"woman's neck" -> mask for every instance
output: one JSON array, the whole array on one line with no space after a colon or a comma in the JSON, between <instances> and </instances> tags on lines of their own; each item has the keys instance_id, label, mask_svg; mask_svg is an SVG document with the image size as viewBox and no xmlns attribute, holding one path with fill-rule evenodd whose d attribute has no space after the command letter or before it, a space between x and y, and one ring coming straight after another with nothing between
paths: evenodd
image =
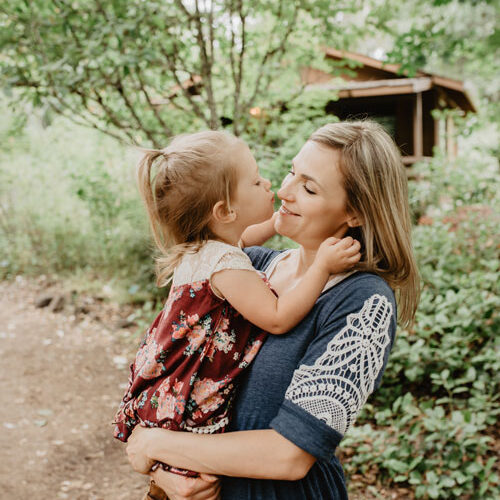
<instances>
[{"instance_id":1,"label":"woman's neck","mask_svg":"<svg viewBox=\"0 0 500 500\"><path fill-rule=\"evenodd\" d=\"M301 246L295 250L296 255L295 268L295 276L298 277L302 276L309 268L313 263L316 256L317 250L316 248L312 249Z\"/></svg>"}]
</instances>

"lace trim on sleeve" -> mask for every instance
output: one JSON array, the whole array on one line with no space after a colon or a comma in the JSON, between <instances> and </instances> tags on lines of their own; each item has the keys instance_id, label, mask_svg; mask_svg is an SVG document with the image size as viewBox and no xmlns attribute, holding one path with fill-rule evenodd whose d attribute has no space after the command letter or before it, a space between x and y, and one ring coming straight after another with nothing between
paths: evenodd
<instances>
[{"instance_id":1,"label":"lace trim on sleeve","mask_svg":"<svg viewBox=\"0 0 500 500\"><path fill-rule=\"evenodd\" d=\"M225 253L224 254L213 268L211 274L224 270L228 269L237 270L255 270L248 256L240 249L234 248L234 250L231 250Z\"/></svg>"},{"instance_id":2,"label":"lace trim on sleeve","mask_svg":"<svg viewBox=\"0 0 500 500\"><path fill-rule=\"evenodd\" d=\"M286 398L343 435L354 422L362 407L373 390L376 379L383 366L385 349L390 342L389 328L393 310L392 305L385 296L375 294L365 301L361 311L348 315L346 325L328 344L326 350L315 362L312 366L302 365L294 371L292 381L286 393Z\"/></svg>"},{"instance_id":3,"label":"lace trim on sleeve","mask_svg":"<svg viewBox=\"0 0 500 500\"><path fill-rule=\"evenodd\" d=\"M251 262L248 256L240 249L231 245L217 241L211 240L204 244L198 252L184 255L180 264L176 269L174 273L173 285L176 286L199 281L210 279L215 272L225 269L235 269L254 270Z\"/></svg>"}]
</instances>

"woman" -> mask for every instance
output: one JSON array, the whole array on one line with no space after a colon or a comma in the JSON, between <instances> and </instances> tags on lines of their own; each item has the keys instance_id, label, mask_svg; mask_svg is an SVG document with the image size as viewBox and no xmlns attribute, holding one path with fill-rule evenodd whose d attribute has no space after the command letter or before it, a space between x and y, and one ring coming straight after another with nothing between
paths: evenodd
<instances>
[{"instance_id":1,"label":"woman","mask_svg":"<svg viewBox=\"0 0 500 500\"><path fill-rule=\"evenodd\" d=\"M291 170L278 193L282 205L275 220L275 231L299 243L299 248L281 252L253 246L247 252L256 268L265 271L278 296L292 287L310 265L321 242L327 237L353 236L362 243L362 259L354 271L332 277L309 315L286 335L269 337L242 382L234 410L230 433L214 435L204 435L138 428L128 443L129 458L137 471L147 473L155 460L202 473L200 479L184 479L159 470L151 474L155 481L171 498L218 498L219 491L223 499L346 499L347 495L344 476L334 450L370 395L379 385L394 339L396 327L396 294L400 320L404 325L412 321L418 301L419 282L410 240L411 229L407 197L406 174L395 144L379 125L367 121L329 124L314 132L293 161ZM213 475L221 475L220 483Z\"/></svg>"}]
</instances>

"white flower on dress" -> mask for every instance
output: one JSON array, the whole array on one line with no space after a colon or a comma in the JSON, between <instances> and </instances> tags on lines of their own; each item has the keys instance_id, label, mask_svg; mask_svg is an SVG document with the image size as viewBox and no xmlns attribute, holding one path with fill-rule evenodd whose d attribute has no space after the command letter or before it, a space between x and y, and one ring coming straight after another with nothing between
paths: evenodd
<instances>
[{"instance_id":1,"label":"white flower on dress","mask_svg":"<svg viewBox=\"0 0 500 500\"><path fill-rule=\"evenodd\" d=\"M215 381L209 378L204 378L195 382L193 389L190 396L195 402L201 411L205 413L216 410L224 401L224 399L219 393L220 389L224 387L227 383L226 379L219 381Z\"/></svg>"},{"instance_id":2,"label":"white flower on dress","mask_svg":"<svg viewBox=\"0 0 500 500\"><path fill-rule=\"evenodd\" d=\"M138 351L136 355L135 364L136 369L135 376L145 379L151 379L157 377L163 373L163 364L157 361L157 358L161 351L161 346L154 340L155 328L152 332L148 331L145 341L141 348Z\"/></svg>"},{"instance_id":3,"label":"white flower on dress","mask_svg":"<svg viewBox=\"0 0 500 500\"><path fill-rule=\"evenodd\" d=\"M182 396L181 393L184 383L181 381L176 380L172 386L169 377L167 377L158 388L155 394L157 397L157 420L170 419L174 419L176 414L180 415L184 412L185 400Z\"/></svg>"}]
</instances>

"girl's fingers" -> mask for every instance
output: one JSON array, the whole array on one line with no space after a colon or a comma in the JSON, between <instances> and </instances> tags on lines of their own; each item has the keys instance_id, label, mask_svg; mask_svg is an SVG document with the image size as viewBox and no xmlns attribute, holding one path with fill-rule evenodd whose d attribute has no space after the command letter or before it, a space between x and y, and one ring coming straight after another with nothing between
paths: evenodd
<instances>
[{"instance_id":1,"label":"girl's fingers","mask_svg":"<svg viewBox=\"0 0 500 500\"><path fill-rule=\"evenodd\" d=\"M329 237L324 240L322 244L324 245L331 246L336 244L340 242L341 240L335 237Z\"/></svg>"},{"instance_id":2,"label":"girl's fingers","mask_svg":"<svg viewBox=\"0 0 500 500\"><path fill-rule=\"evenodd\" d=\"M337 249L343 252L345 256L346 255L350 256L354 254L359 253L361 246L357 240L352 240L352 242L344 242L342 241L338 243L335 247Z\"/></svg>"},{"instance_id":3,"label":"girl's fingers","mask_svg":"<svg viewBox=\"0 0 500 500\"><path fill-rule=\"evenodd\" d=\"M356 254L348 258L348 262L351 264L354 264L360 261L361 257L361 254L359 253Z\"/></svg>"},{"instance_id":4,"label":"girl's fingers","mask_svg":"<svg viewBox=\"0 0 500 500\"><path fill-rule=\"evenodd\" d=\"M358 254L360 255L360 248L357 248L359 247L353 245L353 246L345 250L344 252L347 257L351 257Z\"/></svg>"},{"instance_id":5,"label":"girl's fingers","mask_svg":"<svg viewBox=\"0 0 500 500\"><path fill-rule=\"evenodd\" d=\"M219 479L218 476L210 474L202 473L201 472L200 477L202 480L209 482L214 482L218 480Z\"/></svg>"},{"instance_id":6,"label":"girl's fingers","mask_svg":"<svg viewBox=\"0 0 500 500\"><path fill-rule=\"evenodd\" d=\"M171 500L206 500L217 499L220 494L220 483L216 481L217 477L207 474L202 475L209 477L209 482L204 478L189 478L168 472L159 468L155 471L150 473L150 475L158 486L163 489Z\"/></svg>"},{"instance_id":7,"label":"girl's fingers","mask_svg":"<svg viewBox=\"0 0 500 500\"><path fill-rule=\"evenodd\" d=\"M354 241L352 237L349 236L349 237L342 238L337 244L343 247L347 248L352 245L353 241Z\"/></svg>"}]
</instances>

